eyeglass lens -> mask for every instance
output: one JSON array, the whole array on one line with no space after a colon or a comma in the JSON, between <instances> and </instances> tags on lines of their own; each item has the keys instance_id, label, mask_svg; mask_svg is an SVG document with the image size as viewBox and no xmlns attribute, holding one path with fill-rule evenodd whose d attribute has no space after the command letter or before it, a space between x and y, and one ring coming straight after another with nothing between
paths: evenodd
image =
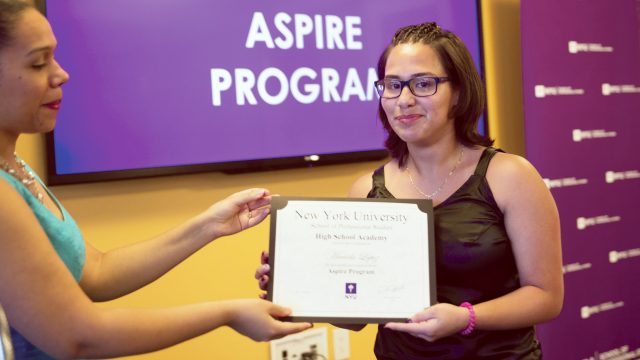
<instances>
[{"instance_id":1,"label":"eyeglass lens","mask_svg":"<svg viewBox=\"0 0 640 360\"><path fill-rule=\"evenodd\" d=\"M394 98L400 96L401 93L404 86L408 86L411 92L416 96L430 96L435 94L437 90L438 79L433 77L416 77L407 81L403 81L395 79L386 79L376 82L376 88L380 96L386 98Z\"/></svg>"}]
</instances>

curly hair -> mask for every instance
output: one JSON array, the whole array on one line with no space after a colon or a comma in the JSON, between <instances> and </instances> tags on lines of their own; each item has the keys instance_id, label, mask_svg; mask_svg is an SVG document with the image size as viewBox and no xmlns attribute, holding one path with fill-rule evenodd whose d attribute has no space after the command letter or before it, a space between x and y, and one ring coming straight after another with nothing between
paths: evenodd
<instances>
[{"instance_id":1,"label":"curly hair","mask_svg":"<svg viewBox=\"0 0 640 360\"><path fill-rule=\"evenodd\" d=\"M410 44L419 43L431 46L438 55L441 62L452 85L459 93L458 101L449 115L454 119L454 127L457 140L466 146L477 145L489 146L493 144L493 140L477 131L478 122L484 110L485 104L485 94L483 84L468 49L459 37L450 31L442 29L434 22L429 22L416 25L412 25L400 28L393 37L391 42L379 58L377 72L379 79L383 79L389 54L394 47L400 44ZM408 154L407 144L393 131L382 106L379 101L379 116L388 135L385 144L392 158L396 159L402 167L406 161Z\"/></svg>"}]
</instances>

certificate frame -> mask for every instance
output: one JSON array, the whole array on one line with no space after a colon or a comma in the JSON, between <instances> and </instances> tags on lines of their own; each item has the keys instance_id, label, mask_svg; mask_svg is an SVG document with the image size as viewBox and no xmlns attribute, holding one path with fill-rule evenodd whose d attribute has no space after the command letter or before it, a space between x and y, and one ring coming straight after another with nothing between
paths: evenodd
<instances>
[{"instance_id":1,"label":"certificate frame","mask_svg":"<svg viewBox=\"0 0 640 360\"><path fill-rule=\"evenodd\" d=\"M351 198L327 198L292 196L273 196L271 204L269 262L271 270L267 300L292 308L292 314L282 320L297 322L318 322L340 324L361 324L405 321L414 313L436 303L435 245L432 201L424 199ZM393 256L401 263L395 264ZM306 258L298 258L298 254Z\"/></svg>"}]
</instances>

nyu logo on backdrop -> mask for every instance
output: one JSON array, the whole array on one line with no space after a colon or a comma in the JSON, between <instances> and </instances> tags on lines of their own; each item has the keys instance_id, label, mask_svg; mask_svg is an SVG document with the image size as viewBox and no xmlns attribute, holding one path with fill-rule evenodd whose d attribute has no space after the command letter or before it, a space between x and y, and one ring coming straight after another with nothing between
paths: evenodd
<instances>
[{"instance_id":1,"label":"nyu logo on backdrop","mask_svg":"<svg viewBox=\"0 0 640 360\"><path fill-rule=\"evenodd\" d=\"M619 222L622 218L619 216L613 216L604 215L600 216L588 218L582 217L577 218L577 229L582 230L586 229L588 226L592 226L611 223L615 222Z\"/></svg>"},{"instance_id":2,"label":"nyu logo on backdrop","mask_svg":"<svg viewBox=\"0 0 640 360\"><path fill-rule=\"evenodd\" d=\"M594 314L597 314L602 312L607 311L613 310L625 306L623 301L614 302L610 301L605 303L593 306L582 306L580 311L582 319L587 319Z\"/></svg>"},{"instance_id":3,"label":"nyu logo on backdrop","mask_svg":"<svg viewBox=\"0 0 640 360\"><path fill-rule=\"evenodd\" d=\"M604 96L608 96L612 94L623 94L636 93L640 93L640 87L630 84L619 85L615 85L607 83L602 83L602 93Z\"/></svg>"},{"instance_id":4,"label":"nyu logo on backdrop","mask_svg":"<svg viewBox=\"0 0 640 360\"><path fill-rule=\"evenodd\" d=\"M613 47L609 46L605 46L599 43L580 43L576 41L568 41L568 49L569 53L574 54L581 52L613 52Z\"/></svg>"},{"instance_id":5,"label":"nyu logo on backdrop","mask_svg":"<svg viewBox=\"0 0 640 360\"><path fill-rule=\"evenodd\" d=\"M633 249L621 251L610 251L609 254L609 262L611 263L615 263L622 259L626 259L640 256L640 248L635 248Z\"/></svg>"},{"instance_id":6,"label":"nyu logo on backdrop","mask_svg":"<svg viewBox=\"0 0 640 360\"><path fill-rule=\"evenodd\" d=\"M557 96L580 95L584 95L585 92L584 89L576 88L575 89L570 86L551 86L551 87L543 85L535 85L534 89L535 97L539 98L543 98L547 96Z\"/></svg>"},{"instance_id":7,"label":"nyu logo on backdrop","mask_svg":"<svg viewBox=\"0 0 640 360\"><path fill-rule=\"evenodd\" d=\"M606 183L612 183L619 180L625 180L636 179L640 178L640 171L636 170L631 170L627 171L620 172L610 171L606 171L605 174L605 179Z\"/></svg>"},{"instance_id":8,"label":"nyu logo on backdrop","mask_svg":"<svg viewBox=\"0 0 640 360\"><path fill-rule=\"evenodd\" d=\"M633 350L629 347L631 346L625 344L616 348L609 350L595 352L594 355L582 359L585 360L615 360L638 359L640 356L640 348Z\"/></svg>"},{"instance_id":9,"label":"nyu logo on backdrop","mask_svg":"<svg viewBox=\"0 0 640 360\"><path fill-rule=\"evenodd\" d=\"M578 262L569 264L563 266L563 274L589 269L593 266L591 263L583 263Z\"/></svg>"},{"instance_id":10,"label":"nyu logo on backdrop","mask_svg":"<svg viewBox=\"0 0 640 360\"><path fill-rule=\"evenodd\" d=\"M573 177L567 177L569 178L553 179L544 178L543 180L548 188L550 189L554 188L558 188L572 186L584 185L588 183L588 179L584 178L580 179Z\"/></svg>"},{"instance_id":11,"label":"nyu logo on backdrop","mask_svg":"<svg viewBox=\"0 0 640 360\"><path fill-rule=\"evenodd\" d=\"M589 130L574 129L572 133L572 138L574 142L579 142L584 139L608 138L617 137L617 131L607 131L603 129Z\"/></svg>"}]
</instances>

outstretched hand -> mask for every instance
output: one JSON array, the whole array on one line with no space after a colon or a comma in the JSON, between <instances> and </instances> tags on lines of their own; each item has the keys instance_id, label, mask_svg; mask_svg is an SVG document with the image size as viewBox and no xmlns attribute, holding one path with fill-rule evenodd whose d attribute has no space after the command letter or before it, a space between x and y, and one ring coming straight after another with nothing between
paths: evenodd
<instances>
[{"instance_id":1,"label":"outstretched hand","mask_svg":"<svg viewBox=\"0 0 640 360\"><path fill-rule=\"evenodd\" d=\"M404 332L431 342L459 332L467 326L469 315L468 310L464 308L450 304L442 303L431 306L422 311L415 314L410 318L408 323L387 323L384 327L392 330Z\"/></svg>"},{"instance_id":2,"label":"outstretched hand","mask_svg":"<svg viewBox=\"0 0 640 360\"><path fill-rule=\"evenodd\" d=\"M308 329L313 325L310 323L303 323L283 322L276 319L290 315L291 310L264 300L254 299L248 299L244 300L236 300L237 306L232 319L228 325L236 331L250 338L255 341L267 341L279 338Z\"/></svg>"},{"instance_id":3,"label":"outstretched hand","mask_svg":"<svg viewBox=\"0 0 640 360\"><path fill-rule=\"evenodd\" d=\"M271 196L268 190L260 188L254 188L235 193L220 201L211 206L204 214L207 219L207 225L212 227L212 231L214 238L234 234L258 224L270 213Z\"/></svg>"}]
</instances>

